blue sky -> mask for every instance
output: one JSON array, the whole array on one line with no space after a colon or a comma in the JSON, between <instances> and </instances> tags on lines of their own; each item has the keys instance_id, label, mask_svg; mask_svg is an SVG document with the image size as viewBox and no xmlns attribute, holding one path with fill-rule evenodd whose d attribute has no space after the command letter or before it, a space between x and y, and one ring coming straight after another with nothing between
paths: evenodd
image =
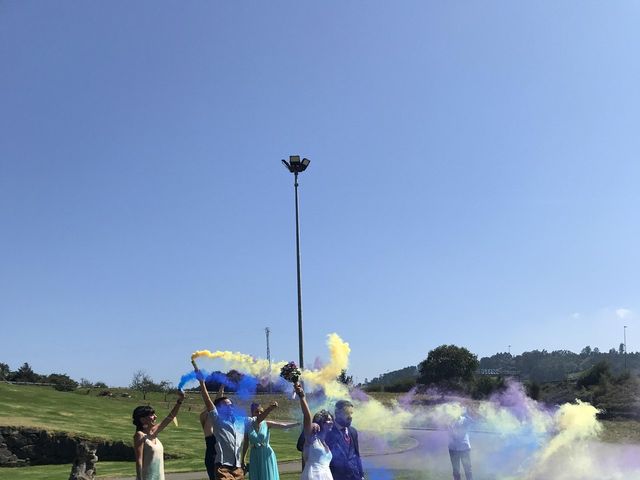
<instances>
[{"instance_id":1,"label":"blue sky","mask_svg":"<svg viewBox=\"0 0 640 480\"><path fill-rule=\"evenodd\" d=\"M189 354L196 349L233 350L265 357L264 327L270 327L274 360L297 360L293 181L279 160L298 153L313 161L300 178L305 358L326 357L325 336L335 331L352 345L351 372L360 380L420 362L437 345L454 342L482 356L511 348L512 354L533 349L618 348L626 324L629 351L636 350L639 293L640 107L640 5L636 2L537 2L336 1L318 2L0 1L0 319L3 339L0 360L15 368L26 361L41 373L59 372L118 385L128 384L135 369L146 369L154 379L176 380L189 369Z\"/></svg>"}]
</instances>

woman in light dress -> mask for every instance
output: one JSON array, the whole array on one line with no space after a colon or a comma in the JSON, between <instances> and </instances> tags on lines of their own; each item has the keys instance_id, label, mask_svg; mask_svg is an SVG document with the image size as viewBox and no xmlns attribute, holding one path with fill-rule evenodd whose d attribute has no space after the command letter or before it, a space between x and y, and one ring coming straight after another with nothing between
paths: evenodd
<instances>
[{"instance_id":1,"label":"woman in light dress","mask_svg":"<svg viewBox=\"0 0 640 480\"><path fill-rule=\"evenodd\" d=\"M136 464L136 480L165 480L164 473L163 446L158 437L158 435L176 416L184 399L184 393L180 390L178 399L175 405L169 414L160 424L156 424L157 417L153 408L149 406L140 406L134 409L133 414L133 423L136 427L136 431L133 439Z\"/></svg>"},{"instance_id":2,"label":"woman in light dress","mask_svg":"<svg viewBox=\"0 0 640 480\"><path fill-rule=\"evenodd\" d=\"M301 384L295 384L295 390L299 398L303 416L303 420L305 440L303 454L304 466L300 480L333 480L329 465L332 458L332 454L325 440L327 433L333 428L333 417L327 410L321 410L315 414L312 421L310 410L303 390Z\"/></svg>"},{"instance_id":3,"label":"woman in light dress","mask_svg":"<svg viewBox=\"0 0 640 480\"><path fill-rule=\"evenodd\" d=\"M282 428L284 429L299 425L299 422L291 423L278 422L269 420L264 420L255 424L251 430L246 432L243 446L242 463L245 464L245 459L248 448L251 447L249 466L249 478L252 480L279 480L279 474L276 455L270 444L270 428ZM251 403L251 417L258 417L264 410L259 403Z\"/></svg>"}]
</instances>

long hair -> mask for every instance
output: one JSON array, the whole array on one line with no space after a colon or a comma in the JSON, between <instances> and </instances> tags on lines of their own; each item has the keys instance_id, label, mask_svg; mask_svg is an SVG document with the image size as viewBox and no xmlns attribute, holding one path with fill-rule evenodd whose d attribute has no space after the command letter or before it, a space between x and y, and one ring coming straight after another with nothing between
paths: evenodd
<instances>
[{"instance_id":1,"label":"long hair","mask_svg":"<svg viewBox=\"0 0 640 480\"><path fill-rule=\"evenodd\" d=\"M259 410L261 408L261 404L256 402L252 402L250 406L250 413L253 417L255 411L257 414L258 408Z\"/></svg>"}]
</instances>

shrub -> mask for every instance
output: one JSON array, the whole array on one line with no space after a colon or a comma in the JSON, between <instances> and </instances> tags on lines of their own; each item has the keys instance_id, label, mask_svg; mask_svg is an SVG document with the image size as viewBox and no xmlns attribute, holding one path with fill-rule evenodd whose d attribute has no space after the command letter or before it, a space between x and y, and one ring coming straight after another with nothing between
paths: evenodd
<instances>
[{"instance_id":1,"label":"shrub","mask_svg":"<svg viewBox=\"0 0 640 480\"><path fill-rule=\"evenodd\" d=\"M480 376L472 383L471 392L473 398L478 399L485 398L498 391L504 390L505 386L504 380L502 377Z\"/></svg>"},{"instance_id":2,"label":"shrub","mask_svg":"<svg viewBox=\"0 0 640 480\"><path fill-rule=\"evenodd\" d=\"M600 361L593 366L586 372L577 380L576 385L578 388L594 386L600 383L603 376L609 378L611 377L609 364L605 361Z\"/></svg>"},{"instance_id":3,"label":"shrub","mask_svg":"<svg viewBox=\"0 0 640 480\"><path fill-rule=\"evenodd\" d=\"M540 398L541 387L539 383L535 382L531 382L526 385L526 386L527 395L532 399L538 401Z\"/></svg>"},{"instance_id":4,"label":"shrub","mask_svg":"<svg viewBox=\"0 0 640 480\"><path fill-rule=\"evenodd\" d=\"M46 379L48 382L54 384L54 388L59 391L75 391L78 387L78 383L65 374L54 374L49 375Z\"/></svg>"}]
</instances>

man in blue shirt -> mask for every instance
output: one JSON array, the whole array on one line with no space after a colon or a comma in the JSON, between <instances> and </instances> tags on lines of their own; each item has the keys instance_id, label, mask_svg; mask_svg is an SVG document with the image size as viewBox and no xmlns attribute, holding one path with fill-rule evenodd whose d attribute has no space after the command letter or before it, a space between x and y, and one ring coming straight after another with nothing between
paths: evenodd
<instances>
[{"instance_id":1,"label":"man in blue shirt","mask_svg":"<svg viewBox=\"0 0 640 480\"><path fill-rule=\"evenodd\" d=\"M226 396L219 397L212 401L206 387L203 375L196 367L196 375L200 384L201 394L208 412L210 422L213 428L213 433L216 439L216 445L215 476L216 480L244 480L244 471L241 459L245 431L266 418L270 412L279 406L276 401L256 417L246 417L235 411L231 400Z\"/></svg>"}]
</instances>

